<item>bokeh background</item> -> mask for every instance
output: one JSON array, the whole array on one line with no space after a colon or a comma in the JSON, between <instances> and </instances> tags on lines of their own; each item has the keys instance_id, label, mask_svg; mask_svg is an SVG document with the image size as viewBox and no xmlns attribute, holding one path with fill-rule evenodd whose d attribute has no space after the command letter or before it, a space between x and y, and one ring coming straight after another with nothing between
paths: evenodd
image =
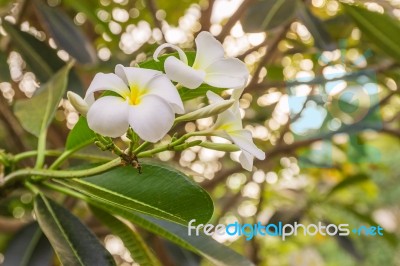
<instances>
[{"instance_id":1,"label":"bokeh background","mask_svg":"<svg viewBox=\"0 0 400 266\"><path fill-rule=\"evenodd\" d=\"M275 223L347 223L352 227L378 225L384 228L384 236L293 236L284 241L277 237L256 237L250 241L236 237L220 237L216 239L243 254L259 265L400 265L399 239L400 235L400 151L400 99L399 95L400 69L400 0L365 1L307 0L188 0L176 1L154 0L18 0L14 1L0 0L0 148L12 154L35 149L35 138L24 131L12 111L14 100L32 96L40 85L72 58L77 61L69 77L68 89L83 95L94 75L99 72L113 72L115 64L134 65L149 58L160 43L169 42L191 51L194 47L194 37L201 31L209 31L223 43L227 56L240 58L248 65L251 77L240 102L245 128L252 131L256 144L268 154L265 161L255 161L254 172L243 171L237 161L238 155L196 147L180 152L165 152L158 155L158 160L171 162L187 172L210 193L215 203L215 213L211 223ZM28 194L16 194L14 198L0 201L0 248L3 252L11 236L31 218L30 207L32 199ZM48 134L48 144L54 150L63 148L67 134L77 121L79 115L65 98L61 103ZM153 248L165 265L207 265L196 256L160 239L152 238ZM88 222L105 241L106 246L122 265L136 265L126 252L121 241L102 228L95 228L88 217ZM208 128L213 122L212 117L188 123L177 129L180 133ZM197 99L187 104L187 111L206 104L205 99ZM94 148L84 152L107 156ZM355 8L342 3L351 3L365 9Z\"/></svg>"}]
</instances>

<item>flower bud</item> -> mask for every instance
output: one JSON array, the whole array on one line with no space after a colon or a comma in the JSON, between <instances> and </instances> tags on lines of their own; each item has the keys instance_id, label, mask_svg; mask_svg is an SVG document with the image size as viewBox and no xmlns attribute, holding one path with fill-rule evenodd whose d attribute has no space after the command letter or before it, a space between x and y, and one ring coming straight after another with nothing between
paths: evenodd
<instances>
[{"instance_id":1,"label":"flower bud","mask_svg":"<svg viewBox=\"0 0 400 266\"><path fill-rule=\"evenodd\" d=\"M190 121L202 118L204 118L216 115L226 110L230 107L232 106L235 101L233 100L226 100L218 102L217 102L189 113L183 115L175 119L175 123L186 121Z\"/></svg>"},{"instance_id":2,"label":"flower bud","mask_svg":"<svg viewBox=\"0 0 400 266\"><path fill-rule=\"evenodd\" d=\"M89 107L86 101L77 94L71 91L68 91L67 93L67 97L71 104L82 116L86 116L86 115L88 111Z\"/></svg>"},{"instance_id":3,"label":"flower bud","mask_svg":"<svg viewBox=\"0 0 400 266\"><path fill-rule=\"evenodd\" d=\"M220 151L231 152L235 152L240 150L240 149L237 145L233 144L221 143L217 143L207 142L205 141L200 144L199 145L199 146L210 149Z\"/></svg>"}]
</instances>

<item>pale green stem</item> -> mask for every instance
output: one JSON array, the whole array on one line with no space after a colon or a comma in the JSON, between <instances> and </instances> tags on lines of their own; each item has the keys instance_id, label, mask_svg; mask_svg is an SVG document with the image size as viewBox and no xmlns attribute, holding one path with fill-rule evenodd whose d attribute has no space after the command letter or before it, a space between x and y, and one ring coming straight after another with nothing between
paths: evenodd
<instances>
[{"instance_id":1,"label":"pale green stem","mask_svg":"<svg viewBox=\"0 0 400 266\"><path fill-rule=\"evenodd\" d=\"M74 153L76 154L71 154L70 158L82 159L91 160L96 160L105 161L111 159L108 157L102 156L98 156L87 154L80 154ZM39 151L34 150L32 151L28 151L17 154L13 157L13 162L16 163L22 160L30 157L37 156L38 152ZM59 156L64 153L63 151L55 150L47 150L44 152L45 156L53 156L51 157Z\"/></svg>"},{"instance_id":2,"label":"pale green stem","mask_svg":"<svg viewBox=\"0 0 400 266\"><path fill-rule=\"evenodd\" d=\"M211 134L211 132L207 131L200 131L198 132L192 132L185 135L171 143L155 148L151 150L145 151L137 154L137 157L140 158L146 157L150 157L158 153L169 150L178 145L182 144L188 139L191 137L196 136L206 136Z\"/></svg>"},{"instance_id":3,"label":"pale green stem","mask_svg":"<svg viewBox=\"0 0 400 266\"><path fill-rule=\"evenodd\" d=\"M39 169L43 167L45 159L45 154L46 144L47 132L46 130L42 130L39 136L38 140L37 157L34 169Z\"/></svg>"},{"instance_id":4,"label":"pale green stem","mask_svg":"<svg viewBox=\"0 0 400 266\"><path fill-rule=\"evenodd\" d=\"M93 141L92 140L84 142L77 146L72 149L67 150L62 153L53 163L49 168L50 169L55 169L57 168L67 159L74 153L79 150L93 143Z\"/></svg>"},{"instance_id":5,"label":"pale green stem","mask_svg":"<svg viewBox=\"0 0 400 266\"><path fill-rule=\"evenodd\" d=\"M3 181L0 185L1 188L7 185L17 181L21 179L25 176L36 176L35 181L37 181L49 178L76 178L90 176L98 174L104 172L113 168L117 166L121 165L121 158L117 158L113 160L99 166L93 168L81 170L74 170L70 171L66 170L57 170L35 169L24 169L18 170L4 177Z\"/></svg>"}]
</instances>

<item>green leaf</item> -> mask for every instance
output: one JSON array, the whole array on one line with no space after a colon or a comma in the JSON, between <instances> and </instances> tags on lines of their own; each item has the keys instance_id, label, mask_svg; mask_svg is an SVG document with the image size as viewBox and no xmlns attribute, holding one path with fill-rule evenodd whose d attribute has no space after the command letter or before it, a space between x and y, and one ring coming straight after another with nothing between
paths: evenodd
<instances>
[{"instance_id":1,"label":"green leaf","mask_svg":"<svg viewBox=\"0 0 400 266\"><path fill-rule=\"evenodd\" d=\"M297 1L289 0L257 0L246 10L245 14L241 20L242 25L245 32L257 32L268 31L280 26L284 24L291 19L292 19L295 13L297 5Z\"/></svg>"},{"instance_id":2,"label":"green leaf","mask_svg":"<svg viewBox=\"0 0 400 266\"><path fill-rule=\"evenodd\" d=\"M48 46L45 42L39 40L30 34L22 31L14 25L6 21L2 21L2 25L10 37L10 40L13 45L12 47L20 54L30 70L34 73L38 80L44 83L48 81L54 74L56 72L67 64L59 58L57 54L57 51ZM81 95L83 91L83 86L81 81L75 71L70 71L69 76L68 90L73 91ZM2 67L1 72L2 78L7 78L9 75L8 63L5 63L6 58L0 62Z\"/></svg>"},{"instance_id":3,"label":"green leaf","mask_svg":"<svg viewBox=\"0 0 400 266\"><path fill-rule=\"evenodd\" d=\"M41 21L52 37L53 37L56 44L67 52L81 64L92 64L96 62L96 53L90 41L73 22L68 16L59 9L53 7L49 7L40 0L36 0L34 1L36 9L40 15Z\"/></svg>"},{"instance_id":4,"label":"green leaf","mask_svg":"<svg viewBox=\"0 0 400 266\"><path fill-rule=\"evenodd\" d=\"M34 95L31 99L18 100L15 104L14 109L15 114L19 120L24 129L36 136L37 136L48 127L52 120L65 91L67 82L67 76L72 65L69 64L56 73L48 82L39 89L38 93Z\"/></svg>"},{"instance_id":5,"label":"green leaf","mask_svg":"<svg viewBox=\"0 0 400 266\"><path fill-rule=\"evenodd\" d=\"M85 117L81 116L80 117L78 121L75 125L73 129L69 132L66 143L66 149L69 150L73 149L80 146L85 146L88 144L93 143L96 137L95 133L88 127L87 120Z\"/></svg>"},{"instance_id":6,"label":"green leaf","mask_svg":"<svg viewBox=\"0 0 400 266\"><path fill-rule=\"evenodd\" d=\"M11 81L11 78L9 66L7 62L7 54L2 52L0 52L0 82L7 82Z\"/></svg>"},{"instance_id":7,"label":"green leaf","mask_svg":"<svg viewBox=\"0 0 400 266\"><path fill-rule=\"evenodd\" d=\"M400 62L400 22L388 16L388 15L370 11L364 8L356 6L341 3L346 13L351 17L362 32L364 34L375 44L378 49L390 56L397 61Z\"/></svg>"},{"instance_id":8,"label":"green leaf","mask_svg":"<svg viewBox=\"0 0 400 266\"><path fill-rule=\"evenodd\" d=\"M99 27L99 32L106 32L109 36L113 36L113 34L110 29L107 23L107 22L102 21L97 15L100 6L98 2L94 1L85 1L67 0L63 0L63 4L67 5L79 12L81 12L85 14L95 27Z\"/></svg>"},{"instance_id":9,"label":"green leaf","mask_svg":"<svg viewBox=\"0 0 400 266\"><path fill-rule=\"evenodd\" d=\"M34 209L39 225L49 240L62 264L65 265L116 265L112 257L93 234L74 216L68 211L40 193L35 199L34 205Z\"/></svg>"},{"instance_id":10,"label":"green leaf","mask_svg":"<svg viewBox=\"0 0 400 266\"><path fill-rule=\"evenodd\" d=\"M211 218L213 211L213 204L209 195L199 186L193 182L184 174L168 166L152 162L147 161L141 163L142 167L142 174L139 174L138 170L130 166L116 168L101 174L81 179L66 180L58 181L68 186L79 191L84 194L93 198L99 198L107 201L111 204L124 208L141 212L180 223L185 224L190 220L195 219L200 223L205 223Z\"/></svg>"},{"instance_id":11,"label":"green leaf","mask_svg":"<svg viewBox=\"0 0 400 266\"><path fill-rule=\"evenodd\" d=\"M158 57L158 61L155 61L153 58L148 60L141 63L139 63L139 67L144 68L157 70L165 73L164 66L165 61L169 56L173 56L178 58L179 60L179 56L178 52L175 52L173 53L164 54ZM194 63L196 52L192 51L186 51L185 53L187 57L188 60L188 64L191 65Z\"/></svg>"},{"instance_id":12,"label":"green leaf","mask_svg":"<svg viewBox=\"0 0 400 266\"><path fill-rule=\"evenodd\" d=\"M53 251L49 242L45 236L40 229L37 223L33 222L22 228L13 238L7 246L7 249L5 250L4 257L3 266L10 266L17 265L21 266L46 265L50 265L53 257Z\"/></svg>"},{"instance_id":13,"label":"green leaf","mask_svg":"<svg viewBox=\"0 0 400 266\"><path fill-rule=\"evenodd\" d=\"M341 181L331 188L331 190L327 193L327 197L331 196L335 193L350 186L355 185L359 183L364 182L369 180L369 178L366 174L362 173L363 174L359 174L352 176L348 177Z\"/></svg>"},{"instance_id":14,"label":"green leaf","mask_svg":"<svg viewBox=\"0 0 400 266\"><path fill-rule=\"evenodd\" d=\"M132 257L139 265L144 266L154 266L161 265L160 263L151 251L142 238L139 233L115 217L111 215L107 212L95 207L91 206L91 210L98 219L110 229L112 233L121 238L125 246L130 252Z\"/></svg>"},{"instance_id":15,"label":"green leaf","mask_svg":"<svg viewBox=\"0 0 400 266\"><path fill-rule=\"evenodd\" d=\"M223 88L217 88L206 84L202 84L201 86L195 89L181 88L178 91L181 97L182 101L186 101L200 97L204 97L206 95L207 91L211 91L216 93L218 94L220 94L225 90L227 89Z\"/></svg>"},{"instance_id":16,"label":"green leaf","mask_svg":"<svg viewBox=\"0 0 400 266\"><path fill-rule=\"evenodd\" d=\"M323 51L331 51L337 48L333 41L329 33L325 27L324 22L314 15L308 7L302 2L298 5L301 5L298 11L298 15L303 24L305 25L313 37L314 41L316 47Z\"/></svg>"},{"instance_id":17,"label":"green leaf","mask_svg":"<svg viewBox=\"0 0 400 266\"><path fill-rule=\"evenodd\" d=\"M14 25L5 20L2 22L2 26L10 37L14 48L20 53L27 64L32 71L33 71L40 81L44 82L48 80L53 75L53 70L49 63L52 62L49 58L53 58L52 53L56 52L49 47L45 43L40 41L33 36L27 33L20 30Z\"/></svg>"},{"instance_id":18,"label":"green leaf","mask_svg":"<svg viewBox=\"0 0 400 266\"><path fill-rule=\"evenodd\" d=\"M128 210L124 208L118 207L100 199L89 202L106 211L111 212L130 221L135 224L176 244L180 246L204 257L213 263L213 265L222 266L249 266L253 265L249 260L227 247L219 243L214 239L203 234L199 234L199 236L192 235L188 236L188 228L185 226L164 220L157 219L146 215L142 215Z\"/></svg>"}]
</instances>

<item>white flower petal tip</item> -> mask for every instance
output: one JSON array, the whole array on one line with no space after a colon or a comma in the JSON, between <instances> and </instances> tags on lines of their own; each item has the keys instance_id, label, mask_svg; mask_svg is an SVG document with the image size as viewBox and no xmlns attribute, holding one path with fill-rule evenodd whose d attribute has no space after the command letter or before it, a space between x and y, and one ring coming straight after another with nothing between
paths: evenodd
<instances>
[{"instance_id":1,"label":"white flower petal tip","mask_svg":"<svg viewBox=\"0 0 400 266\"><path fill-rule=\"evenodd\" d=\"M243 150L239 156L239 161L244 169L248 171L252 171L253 169L254 156L249 153Z\"/></svg>"},{"instance_id":2,"label":"white flower petal tip","mask_svg":"<svg viewBox=\"0 0 400 266\"><path fill-rule=\"evenodd\" d=\"M133 129L143 140L151 142L156 142L162 139L168 132L171 128L174 122L174 114L171 106L166 103L161 97L154 95L148 95L142 98L143 104L129 107L129 123ZM157 106L157 108L153 107Z\"/></svg>"},{"instance_id":3,"label":"white flower petal tip","mask_svg":"<svg viewBox=\"0 0 400 266\"><path fill-rule=\"evenodd\" d=\"M95 101L88 111L87 115L87 119L89 128L98 133L102 135L115 138L123 135L127 130L129 125L128 122L128 106L127 102L123 99L119 97L111 96L105 96Z\"/></svg>"},{"instance_id":4,"label":"white flower petal tip","mask_svg":"<svg viewBox=\"0 0 400 266\"><path fill-rule=\"evenodd\" d=\"M71 104L75 109L79 113L83 116L87 116L86 115L89 109L89 106L87 102L81 97L77 94L71 91L68 91L67 93L67 97Z\"/></svg>"},{"instance_id":5,"label":"white flower petal tip","mask_svg":"<svg viewBox=\"0 0 400 266\"><path fill-rule=\"evenodd\" d=\"M177 46L170 44L163 44L157 48L153 55L154 60L158 61L158 57L160 53L164 48L169 47L178 51L180 60L175 57L170 56L165 61L164 66L165 72L170 79L177 82L190 89L194 89L199 87L203 83L220 88L235 89L244 87L247 83L249 72L245 64L237 58L225 58L222 44L209 32L200 32L195 40L197 52L193 65L189 67L187 58L184 52Z\"/></svg>"},{"instance_id":6,"label":"white flower petal tip","mask_svg":"<svg viewBox=\"0 0 400 266\"><path fill-rule=\"evenodd\" d=\"M105 136L114 137L120 137L125 133L130 125L140 138L147 141L155 142L163 138L172 127L176 113L184 113L184 109L182 101L175 87L165 74L159 71L132 67L124 67L118 64L115 69L115 74L105 74L101 73L96 75L88 90L85 98L86 102L93 102L90 106L87 114L88 124L92 130ZM103 96L96 100L94 98L94 92L98 91L111 91L115 93L111 96Z\"/></svg>"}]
</instances>

